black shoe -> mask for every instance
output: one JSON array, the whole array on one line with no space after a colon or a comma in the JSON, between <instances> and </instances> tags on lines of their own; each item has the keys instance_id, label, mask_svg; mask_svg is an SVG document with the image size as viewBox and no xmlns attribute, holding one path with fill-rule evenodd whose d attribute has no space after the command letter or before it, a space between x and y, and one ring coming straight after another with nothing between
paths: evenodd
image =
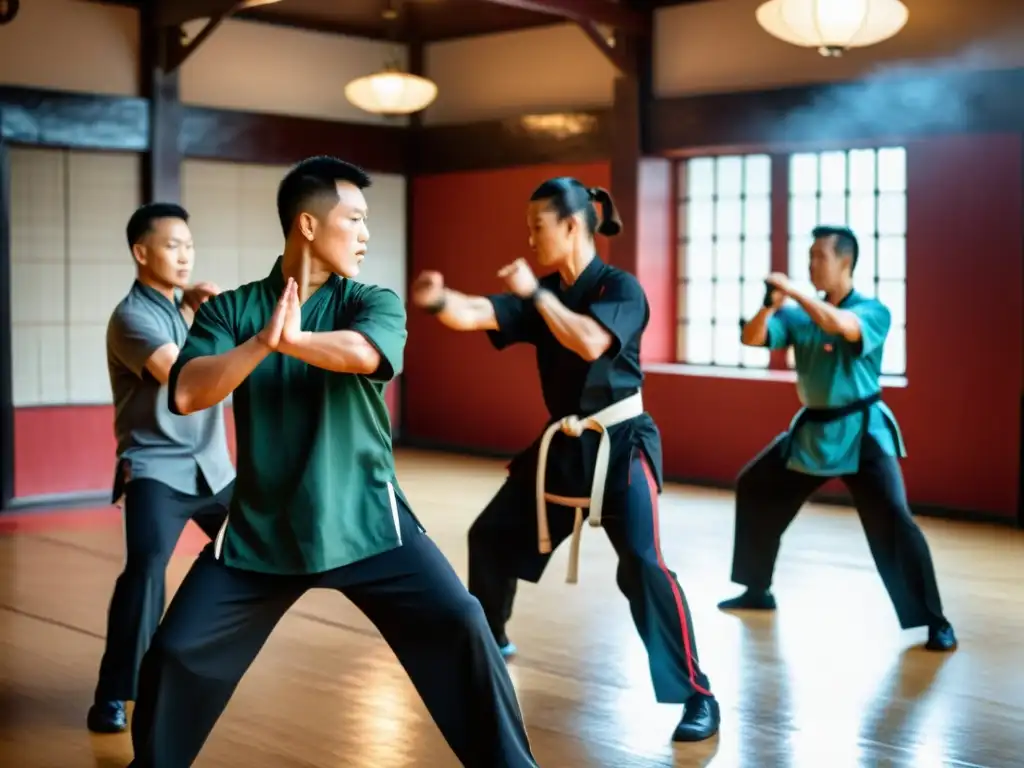
<instances>
[{"instance_id":1,"label":"black shoe","mask_svg":"<svg viewBox=\"0 0 1024 768\"><path fill-rule=\"evenodd\" d=\"M755 610L770 611L776 609L776 601L770 590L761 590L749 589L737 597L720 602L717 607L723 611L736 610Z\"/></svg>"},{"instance_id":2,"label":"black shoe","mask_svg":"<svg viewBox=\"0 0 1024 768\"><path fill-rule=\"evenodd\" d=\"M111 734L124 732L127 727L127 720L124 702L120 701L95 702L88 711L87 724L89 730L95 733Z\"/></svg>"},{"instance_id":3,"label":"black shoe","mask_svg":"<svg viewBox=\"0 0 1024 768\"><path fill-rule=\"evenodd\" d=\"M720 709L717 700L713 697L702 694L694 694L684 706L684 713L672 736L672 740L676 742L693 742L702 741L710 738L718 732L720 723Z\"/></svg>"},{"instance_id":4,"label":"black shoe","mask_svg":"<svg viewBox=\"0 0 1024 768\"><path fill-rule=\"evenodd\" d=\"M924 647L930 651L936 651L945 652L955 650L959 645L952 626L947 622L941 625L929 628L928 640Z\"/></svg>"}]
</instances>

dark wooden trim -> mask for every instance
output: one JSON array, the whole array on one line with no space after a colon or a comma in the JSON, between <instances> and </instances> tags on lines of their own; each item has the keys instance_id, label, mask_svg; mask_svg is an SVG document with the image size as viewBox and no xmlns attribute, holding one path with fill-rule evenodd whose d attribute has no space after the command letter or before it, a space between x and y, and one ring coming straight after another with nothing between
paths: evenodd
<instances>
[{"instance_id":1,"label":"dark wooden trim","mask_svg":"<svg viewBox=\"0 0 1024 768\"><path fill-rule=\"evenodd\" d=\"M339 156L373 171L387 173L404 173L407 167L406 128L401 125L361 124L191 106L185 105L180 147L184 156L244 163L291 164L311 155L324 154Z\"/></svg>"},{"instance_id":2,"label":"dark wooden trim","mask_svg":"<svg viewBox=\"0 0 1024 768\"><path fill-rule=\"evenodd\" d=\"M1020 404L1019 421L1019 453L1018 476L1017 523L1018 527L1024 529L1024 389L1022 389ZM1024 199L1024 157L1022 157L1021 179L1022 193ZM1024 226L1022 228L1021 258L1024 259ZM1022 221L1024 221L1024 200L1022 200ZM1024 295L1024 283L1021 288ZM1024 316L1022 316L1022 325L1024 325ZM1022 142L1024 142L1024 135L1021 135ZM1024 356L1024 349L1020 353Z\"/></svg>"},{"instance_id":3,"label":"dark wooden trim","mask_svg":"<svg viewBox=\"0 0 1024 768\"><path fill-rule=\"evenodd\" d=\"M176 144L182 156L238 162L280 164L293 163L311 154L331 154L341 156L376 172L403 173L407 170L406 128L402 125L361 124L184 105L181 110L181 131ZM72 149L145 152L150 148L150 107L146 98L79 93L19 87L0 87L0 136L13 144L57 147Z\"/></svg>"},{"instance_id":4,"label":"dark wooden trim","mask_svg":"<svg viewBox=\"0 0 1024 768\"><path fill-rule=\"evenodd\" d=\"M661 154L690 150L733 148L784 149L788 144L905 139L917 136L954 133L1024 131L1024 101L1007 95L1024 92L1024 69L979 72L927 72L899 77L878 77L852 82L782 88L773 90L667 98L650 101L650 123L653 130L651 151Z\"/></svg>"},{"instance_id":5,"label":"dark wooden trim","mask_svg":"<svg viewBox=\"0 0 1024 768\"><path fill-rule=\"evenodd\" d=\"M10 158L8 144L0 135L0 511L6 510L14 497L14 427L11 288L12 288L10 238L11 205L10 194ZM0 122L4 110L0 105Z\"/></svg>"},{"instance_id":6,"label":"dark wooden trim","mask_svg":"<svg viewBox=\"0 0 1024 768\"><path fill-rule=\"evenodd\" d=\"M147 100L143 98L69 92L22 87L0 86L0 135L10 143L78 149L143 152L148 148L149 112Z\"/></svg>"},{"instance_id":7,"label":"dark wooden trim","mask_svg":"<svg viewBox=\"0 0 1024 768\"><path fill-rule=\"evenodd\" d=\"M426 174L491 169L540 164L589 162L609 159L612 138L611 109L570 111L568 121L576 133L561 135L557 123L562 116L545 116L555 123L547 128L529 122L530 116L524 116L466 124L446 125L428 125L422 130L418 163L410 169L413 174Z\"/></svg>"},{"instance_id":8,"label":"dark wooden trim","mask_svg":"<svg viewBox=\"0 0 1024 768\"><path fill-rule=\"evenodd\" d=\"M604 0L486 0L495 4L558 17L577 22L591 22L609 25L621 30L633 32L643 32L647 27L647 13L637 10L625 3L609 3Z\"/></svg>"},{"instance_id":9,"label":"dark wooden trim","mask_svg":"<svg viewBox=\"0 0 1024 768\"><path fill-rule=\"evenodd\" d=\"M179 139L183 117L183 110L179 94L179 70L166 66L172 53L182 47L176 37L178 30L159 27L153 6L147 4L139 14L140 37L144 42L139 62L142 90L149 103L149 139L147 151L143 154L142 173L142 199L144 203L154 202L181 203L181 167L183 159Z\"/></svg>"},{"instance_id":10,"label":"dark wooden trim","mask_svg":"<svg viewBox=\"0 0 1024 768\"><path fill-rule=\"evenodd\" d=\"M409 296L413 279L415 238L414 216L415 212L415 177L410 173L405 173L405 258L404 263L406 296ZM414 35L416 7L406 3L404 9L405 15L403 20L408 26L405 33L411 37L408 54L408 72L423 77L426 73L425 44ZM423 133L423 112L411 115L407 132L407 149L406 162L411 167L418 167ZM408 387L403 379L400 383L397 403L399 427L397 434L401 436L408 411Z\"/></svg>"}]
</instances>

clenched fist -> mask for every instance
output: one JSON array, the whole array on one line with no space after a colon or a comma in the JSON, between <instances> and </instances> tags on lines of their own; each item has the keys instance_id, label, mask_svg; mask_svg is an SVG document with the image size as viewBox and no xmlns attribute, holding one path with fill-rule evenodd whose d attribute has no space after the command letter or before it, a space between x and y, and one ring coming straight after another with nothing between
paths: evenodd
<instances>
[{"instance_id":1,"label":"clenched fist","mask_svg":"<svg viewBox=\"0 0 1024 768\"><path fill-rule=\"evenodd\" d=\"M420 273L411 286L411 297L415 306L426 309L438 306L444 300L444 279L440 272L427 270Z\"/></svg>"},{"instance_id":2,"label":"clenched fist","mask_svg":"<svg viewBox=\"0 0 1024 768\"><path fill-rule=\"evenodd\" d=\"M529 298L535 294L539 286L538 281L529 265L524 259L520 258L500 270L497 275L504 281L511 292L523 298Z\"/></svg>"}]
</instances>

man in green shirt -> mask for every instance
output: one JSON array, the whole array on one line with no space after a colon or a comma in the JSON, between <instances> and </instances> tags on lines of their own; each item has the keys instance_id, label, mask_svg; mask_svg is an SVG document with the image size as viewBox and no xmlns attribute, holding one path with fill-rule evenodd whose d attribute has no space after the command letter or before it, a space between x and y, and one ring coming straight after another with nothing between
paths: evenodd
<instances>
[{"instance_id":1,"label":"man in green shirt","mask_svg":"<svg viewBox=\"0 0 1024 768\"><path fill-rule=\"evenodd\" d=\"M200 555L175 596L143 661L132 729L136 768L187 768L194 761L240 679L285 611L310 588L341 590L372 620L402 663L450 746L464 765L482 768L536 767L508 671L480 607L414 517L396 480L384 388L401 371L406 335L404 305L394 292L355 281L369 241L364 190L371 180L361 169L331 157L305 160L289 172L278 189L278 211L287 243L267 278L215 296L201 307L169 378L169 407L182 415L209 408L233 393L237 443L237 477L227 520L214 542Z\"/></svg>"},{"instance_id":2,"label":"man in green shirt","mask_svg":"<svg viewBox=\"0 0 1024 768\"><path fill-rule=\"evenodd\" d=\"M880 375L884 343L891 325L891 312L880 302L854 291L852 277L859 253L857 238L847 227L816 227L810 254L810 278L816 290L824 293L824 300L800 292L782 273L769 276L765 306L742 328L742 343L779 350L794 347L798 394L804 406L784 432L742 471L737 482L735 535L732 580L748 588L742 595L718 604L721 609L773 610L777 605L769 588L782 535L808 497L831 477L840 477L853 497L871 552L902 628L928 627L928 650L947 651L956 648L955 632L944 616L929 547L910 512L898 459L907 455L893 412L881 400ZM795 300L796 306L781 306L787 297Z\"/></svg>"}]
</instances>

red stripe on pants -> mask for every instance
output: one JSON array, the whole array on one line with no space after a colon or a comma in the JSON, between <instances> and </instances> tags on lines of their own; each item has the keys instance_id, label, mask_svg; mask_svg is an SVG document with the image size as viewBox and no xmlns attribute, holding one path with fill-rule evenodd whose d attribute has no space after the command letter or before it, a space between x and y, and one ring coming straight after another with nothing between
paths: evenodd
<instances>
[{"instance_id":1,"label":"red stripe on pants","mask_svg":"<svg viewBox=\"0 0 1024 768\"><path fill-rule=\"evenodd\" d=\"M689 681L695 691L704 695L711 696L710 692L696 682L696 673L689 629L686 618L686 608L682 592L676 580L666 565L661 552L660 543L659 499L657 484L646 457L642 455L641 460L651 499L652 519L654 543L654 547L658 565L665 577L668 581L673 594L679 618L682 637L686 658Z\"/></svg>"}]
</instances>

